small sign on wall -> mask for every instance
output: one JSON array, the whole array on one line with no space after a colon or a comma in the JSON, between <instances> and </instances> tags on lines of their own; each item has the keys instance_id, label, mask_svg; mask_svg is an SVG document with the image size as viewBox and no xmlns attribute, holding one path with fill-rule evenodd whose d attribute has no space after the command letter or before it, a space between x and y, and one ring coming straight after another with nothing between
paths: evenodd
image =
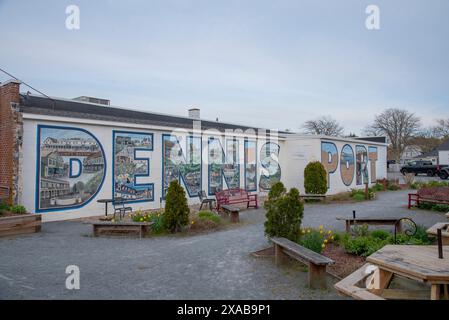
<instances>
[{"instance_id":1,"label":"small sign on wall","mask_svg":"<svg viewBox=\"0 0 449 320\"><path fill-rule=\"evenodd\" d=\"M447 151L439 151L439 164L442 165L449 165L449 150Z\"/></svg>"}]
</instances>

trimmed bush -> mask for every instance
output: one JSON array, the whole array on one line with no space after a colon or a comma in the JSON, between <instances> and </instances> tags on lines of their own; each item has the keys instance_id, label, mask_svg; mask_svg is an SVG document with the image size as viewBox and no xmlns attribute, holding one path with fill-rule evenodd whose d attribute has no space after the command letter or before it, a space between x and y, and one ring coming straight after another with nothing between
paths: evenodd
<instances>
[{"instance_id":1,"label":"trimmed bush","mask_svg":"<svg viewBox=\"0 0 449 320\"><path fill-rule=\"evenodd\" d=\"M321 162L315 161L308 164L304 170L304 186L306 194L326 194L328 188L327 185L327 173L324 167Z\"/></svg>"},{"instance_id":2,"label":"trimmed bush","mask_svg":"<svg viewBox=\"0 0 449 320\"><path fill-rule=\"evenodd\" d=\"M292 188L288 193L281 181L273 186L269 193L268 200L264 203L264 207L266 210L266 216L267 220L264 224L265 228L265 235L269 237L277 236L286 238L297 243L300 235L300 227L303 216L304 206L299 196L299 192L296 188Z\"/></svg>"},{"instance_id":3,"label":"trimmed bush","mask_svg":"<svg viewBox=\"0 0 449 320\"><path fill-rule=\"evenodd\" d=\"M181 231L182 227L186 226L189 221L189 216L190 210L188 206L186 195L184 190L177 180L173 180L170 184L166 195L165 214L164 220L165 228L171 232L176 232Z\"/></svg>"}]
</instances>

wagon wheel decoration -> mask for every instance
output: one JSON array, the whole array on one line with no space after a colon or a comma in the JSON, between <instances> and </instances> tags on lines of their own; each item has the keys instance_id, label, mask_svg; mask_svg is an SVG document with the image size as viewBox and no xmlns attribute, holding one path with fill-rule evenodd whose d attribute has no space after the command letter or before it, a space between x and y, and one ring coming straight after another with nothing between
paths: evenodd
<instances>
[{"instance_id":1,"label":"wagon wheel decoration","mask_svg":"<svg viewBox=\"0 0 449 320\"><path fill-rule=\"evenodd\" d=\"M410 218L401 218L396 221L396 222L394 226L394 243L397 244L397 234L399 233L403 233L408 236L414 236L417 232L417 226L415 222Z\"/></svg>"}]
</instances>

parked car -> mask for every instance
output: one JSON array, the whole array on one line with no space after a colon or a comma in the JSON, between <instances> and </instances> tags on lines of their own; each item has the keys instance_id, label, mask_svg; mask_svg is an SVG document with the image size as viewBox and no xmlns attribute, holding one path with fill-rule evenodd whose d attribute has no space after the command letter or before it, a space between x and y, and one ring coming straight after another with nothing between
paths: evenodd
<instances>
[{"instance_id":1,"label":"parked car","mask_svg":"<svg viewBox=\"0 0 449 320\"><path fill-rule=\"evenodd\" d=\"M407 165L402 166L400 172L404 175L408 173L413 173L416 175L421 174L425 174L430 177L440 173L440 166L436 165L433 165L431 161L412 161L405 164Z\"/></svg>"},{"instance_id":2,"label":"parked car","mask_svg":"<svg viewBox=\"0 0 449 320\"><path fill-rule=\"evenodd\" d=\"M449 167L446 166L446 167L441 168L438 174L441 179L446 180L449 178Z\"/></svg>"}]
</instances>

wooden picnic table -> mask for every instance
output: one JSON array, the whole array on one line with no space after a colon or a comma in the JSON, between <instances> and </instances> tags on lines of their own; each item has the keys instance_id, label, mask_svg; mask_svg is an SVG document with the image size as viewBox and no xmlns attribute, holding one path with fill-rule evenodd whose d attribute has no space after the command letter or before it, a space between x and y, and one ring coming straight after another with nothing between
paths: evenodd
<instances>
[{"instance_id":1,"label":"wooden picnic table","mask_svg":"<svg viewBox=\"0 0 449 320\"><path fill-rule=\"evenodd\" d=\"M443 259L438 259L438 250L437 246L412 245L387 245L367 258L368 262L378 267L383 273L385 278L390 278L395 274L431 285L431 292L430 296L432 300L449 299L449 247L443 245ZM388 281L385 281L385 286L388 286Z\"/></svg>"},{"instance_id":2,"label":"wooden picnic table","mask_svg":"<svg viewBox=\"0 0 449 320\"><path fill-rule=\"evenodd\" d=\"M100 203L104 203L105 205L105 215L107 218L108 212L108 203L113 203L114 200L110 198L105 198L107 199L98 199L97 202Z\"/></svg>"},{"instance_id":3,"label":"wooden picnic table","mask_svg":"<svg viewBox=\"0 0 449 320\"><path fill-rule=\"evenodd\" d=\"M350 229L351 225L361 225L365 224L372 225L396 225L397 221L405 217L355 217L357 218L351 217L342 217L340 216L335 218L338 220L342 220L345 221L346 227L346 232L350 233ZM402 232L400 222L397 226L397 232Z\"/></svg>"}]
</instances>

